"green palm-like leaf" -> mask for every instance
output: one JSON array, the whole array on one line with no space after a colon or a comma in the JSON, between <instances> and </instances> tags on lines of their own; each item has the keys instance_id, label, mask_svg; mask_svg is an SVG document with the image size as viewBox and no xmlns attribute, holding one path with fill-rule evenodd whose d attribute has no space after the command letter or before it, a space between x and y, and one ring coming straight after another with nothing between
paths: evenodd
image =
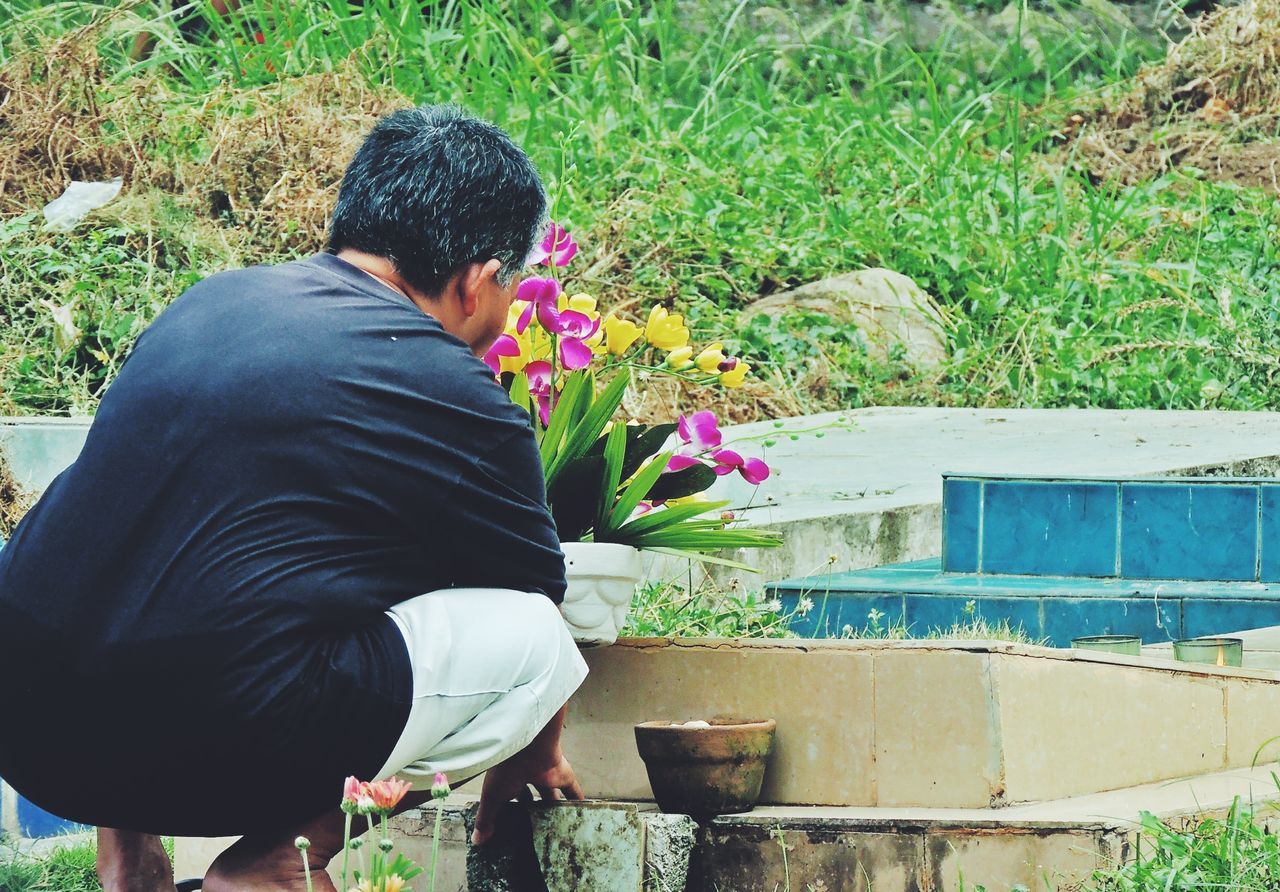
<instances>
[{"instance_id":1,"label":"green palm-like leaf","mask_svg":"<svg viewBox=\"0 0 1280 892\"><path fill-rule=\"evenodd\" d=\"M607 524L601 524L597 531L597 539L601 532L610 532L617 529L626 522L642 500L644 500L653 486L664 471L671 457L672 452L664 452L654 458L651 463L636 474L623 490L610 513Z\"/></svg>"},{"instance_id":2,"label":"green palm-like leaf","mask_svg":"<svg viewBox=\"0 0 1280 892\"><path fill-rule=\"evenodd\" d=\"M627 442L627 430L625 425L616 424L604 440L602 485L600 489L597 504L597 528L607 527L610 510L621 482Z\"/></svg>"},{"instance_id":3,"label":"green palm-like leaf","mask_svg":"<svg viewBox=\"0 0 1280 892\"><path fill-rule=\"evenodd\" d=\"M596 442L622 402L628 380L625 375L618 375L598 394L594 393L594 378L576 371L570 377L556 410L552 412L552 427L564 419L560 434L564 442L549 453L544 438L543 461L545 479L549 486L569 463L583 456ZM572 386L574 402L566 407L565 414L558 416L559 409L564 403ZM569 429L567 420L576 416L579 420ZM584 410L576 403L584 399L589 407Z\"/></svg>"},{"instance_id":4,"label":"green palm-like leaf","mask_svg":"<svg viewBox=\"0 0 1280 892\"><path fill-rule=\"evenodd\" d=\"M549 424L543 434L541 446L541 455L546 479L549 484L553 478L552 470L560 462L565 439L578 401L591 396L587 391L587 376L573 372L569 377L562 389L550 416Z\"/></svg>"}]
</instances>

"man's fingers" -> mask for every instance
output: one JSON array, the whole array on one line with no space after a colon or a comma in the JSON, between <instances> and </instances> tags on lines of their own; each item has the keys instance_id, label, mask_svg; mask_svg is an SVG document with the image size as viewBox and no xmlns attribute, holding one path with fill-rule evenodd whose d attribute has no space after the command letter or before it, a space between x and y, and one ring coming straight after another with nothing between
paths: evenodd
<instances>
[{"instance_id":1,"label":"man's fingers","mask_svg":"<svg viewBox=\"0 0 1280 892\"><path fill-rule=\"evenodd\" d=\"M493 811L482 797L476 816L476 822L471 841L474 846L483 846L493 834L494 830L492 815Z\"/></svg>"},{"instance_id":2,"label":"man's fingers","mask_svg":"<svg viewBox=\"0 0 1280 892\"><path fill-rule=\"evenodd\" d=\"M515 797L517 801L523 804L532 804L534 800L532 792L528 785L524 785L518 792ZM539 791L540 795L542 792L540 789Z\"/></svg>"},{"instance_id":3,"label":"man's fingers","mask_svg":"<svg viewBox=\"0 0 1280 892\"><path fill-rule=\"evenodd\" d=\"M585 797L583 789L576 777L572 777L568 785L561 787L568 799L575 800L583 800Z\"/></svg>"}]
</instances>

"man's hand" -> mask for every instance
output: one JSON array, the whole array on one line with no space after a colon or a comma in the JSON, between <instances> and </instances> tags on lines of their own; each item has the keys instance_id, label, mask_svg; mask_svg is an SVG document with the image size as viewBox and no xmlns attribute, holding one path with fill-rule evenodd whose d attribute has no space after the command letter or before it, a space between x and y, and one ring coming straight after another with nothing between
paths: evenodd
<instances>
[{"instance_id":1,"label":"man's hand","mask_svg":"<svg viewBox=\"0 0 1280 892\"><path fill-rule=\"evenodd\" d=\"M543 800L582 800L583 792L572 767L561 750L560 739L566 708L562 709L527 747L512 757L488 770L484 779L472 842L476 846L485 844L494 833L498 811L503 804L514 798L527 802L534 801L528 787L533 786Z\"/></svg>"}]
</instances>

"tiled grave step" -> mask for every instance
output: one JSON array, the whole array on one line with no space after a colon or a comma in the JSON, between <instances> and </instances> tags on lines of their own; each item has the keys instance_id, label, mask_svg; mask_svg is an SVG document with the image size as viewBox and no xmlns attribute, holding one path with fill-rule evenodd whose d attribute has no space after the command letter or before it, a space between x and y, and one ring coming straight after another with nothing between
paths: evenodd
<instances>
[{"instance_id":1,"label":"tiled grave step","mask_svg":"<svg viewBox=\"0 0 1280 892\"><path fill-rule=\"evenodd\" d=\"M1096 794L996 809L761 807L745 815L724 816L696 829L684 816L661 816L651 804L618 802L569 804L504 815L506 834L485 857L471 851L466 841L475 799L455 796L446 807L436 888L442 892L597 892L649 892L653 890L700 892L769 892L789 888L889 892L957 892L961 888L1007 889L1019 882L1038 889L1047 876L1053 888L1085 879L1093 870L1132 856L1133 830L1143 810L1168 820L1224 812L1235 801L1261 803L1277 798L1273 764ZM428 809L407 813L392 822L397 848L421 864L429 863L434 811ZM179 875L197 875L229 840L180 840L176 846ZM674 828L658 840L655 827ZM688 864L688 883L682 882L684 864Z\"/></svg>"},{"instance_id":2,"label":"tiled grave step","mask_svg":"<svg viewBox=\"0 0 1280 892\"><path fill-rule=\"evenodd\" d=\"M37 839L57 836L84 830L85 826L64 820L38 807L21 796L0 778L0 833L19 839Z\"/></svg>"},{"instance_id":3,"label":"tiled grave step","mask_svg":"<svg viewBox=\"0 0 1280 892\"><path fill-rule=\"evenodd\" d=\"M804 600L813 607L793 618L790 628L805 637L839 637L877 624L885 629L904 627L917 637L980 617L990 622L1006 621L1026 632L1030 638L1065 648L1077 636L1112 634L1137 635L1148 645L1184 638L1214 635L1275 624L1280 618L1280 584L1272 583L1049 576L993 576L944 572L937 558L904 564L782 581L769 586L769 591L781 601L783 612L794 613Z\"/></svg>"},{"instance_id":4,"label":"tiled grave step","mask_svg":"<svg viewBox=\"0 0 1280 892\"><path fill-rule=\"evenodd\" d=\"M951 572L1005 575L1113 577L1129 579L1172 579L1248 582L1280 582L1280 483L1273 478L1257 479L1207 477L1135 480L1131 478L1058 478L945 475L943 495L942 569Z\"/></svg>"}]
</instances>

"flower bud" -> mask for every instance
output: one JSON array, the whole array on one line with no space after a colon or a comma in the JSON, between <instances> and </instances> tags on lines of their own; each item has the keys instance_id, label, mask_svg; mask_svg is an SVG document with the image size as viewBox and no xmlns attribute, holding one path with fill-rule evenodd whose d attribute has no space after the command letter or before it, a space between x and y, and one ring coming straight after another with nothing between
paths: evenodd
<instances>
[{"instance_id":1,"label":"flower bud","mask_svg":"<svg viewBox=\"0 0 1280 892\"><path fill-rule=\"evenodd\" d=\"M310 848L311 844L310 840L304 836L297 836L294 842L295 847L301 851L305 851Z\"/></svg>"},{"instance_id":2,"label":"flower bud","mask_svg":"<svg viewBox=\"0 0 1280 892\"><path fill-rule=\"evenodd\" d=\"M683 346L671 351L667 358L666 363L672 369L679 371L689 368L693 366L693 349L687 346Z\"/></svg>"},{"instance_id":3,"label":"flower bud","mask_svg":"<svg viewBox=\"0 0 1280 892\"><path fill-rule=\"evenodd\" d=\"M445 773L439 772L435 775L430 793L433 799L442 800L448 797L451 791L448 779Z\"/></svg>"},{"instance_id":4,"label":"flower bud","mask_svg":"<svg viewBox=\"0 0 1280 892\"><path fill-rule=\"evenodd\" d=\"M388 838L384 838L379 841L378 845L380 850L385 853L389 853L393 848L394 844L392 840Z\"/></svg>"}]
</instances>

